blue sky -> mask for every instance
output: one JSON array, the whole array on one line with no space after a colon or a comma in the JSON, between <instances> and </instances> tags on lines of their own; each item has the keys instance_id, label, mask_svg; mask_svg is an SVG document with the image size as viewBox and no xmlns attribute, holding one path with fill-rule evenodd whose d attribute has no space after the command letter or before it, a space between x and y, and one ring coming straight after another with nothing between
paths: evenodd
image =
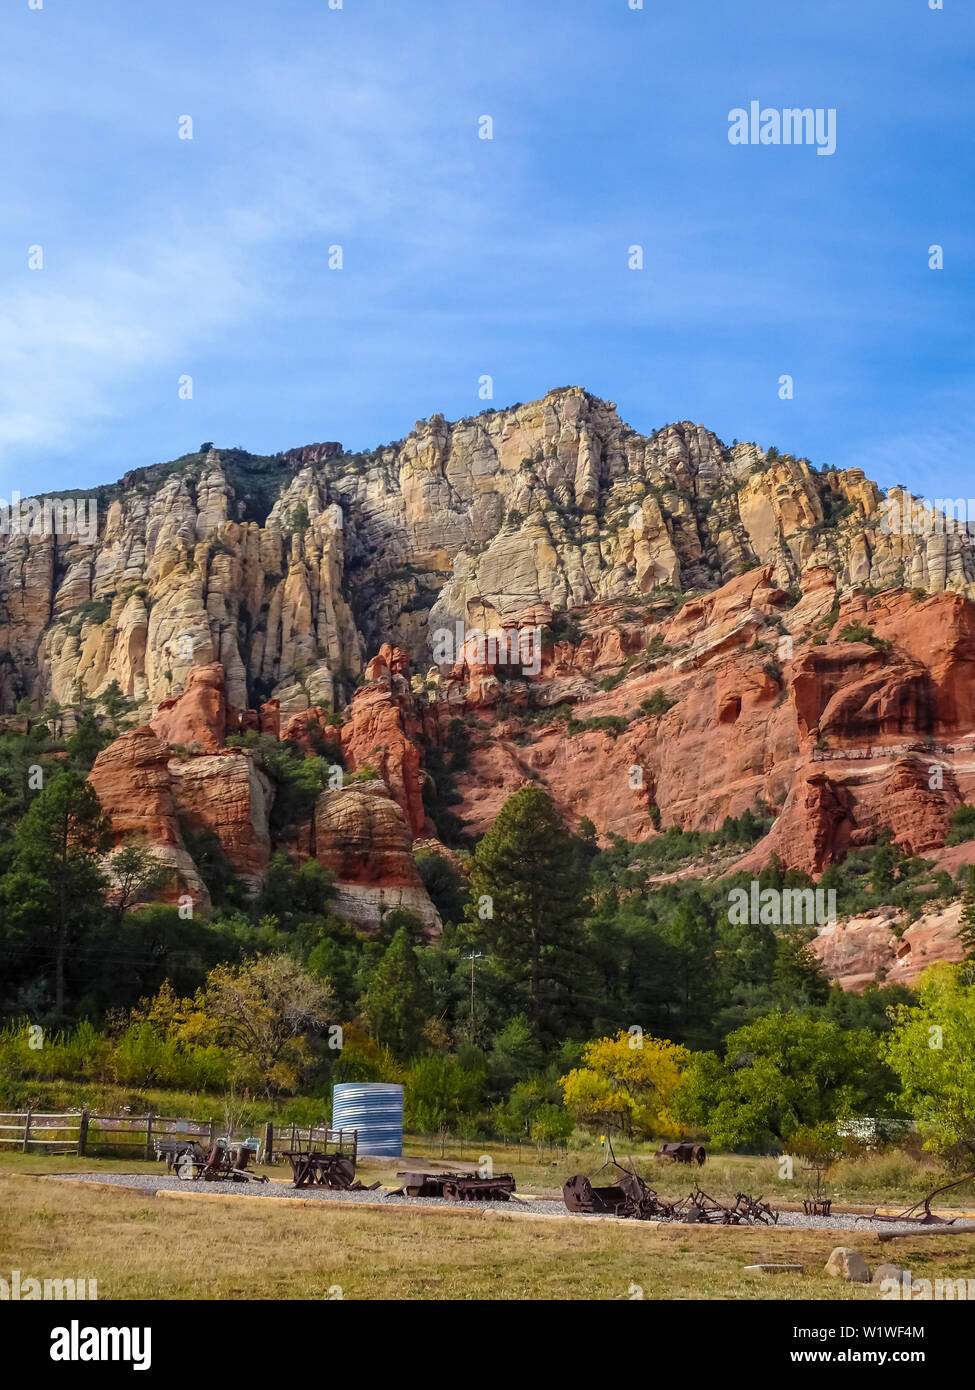
<instances>
[{"instance_id":1,"label":"blue sky","mask_svg":"<svg viewBox=\"0 0 975 1390\"><path fill-rule=\"evenodd\" d=\"M907 484L928 497L969 494L973 477L973 48L975 15L961 0L932 12L927 0L750 0L646 0L642 11L623 0L342 0L162 0L7 0L0 17L0 493L89 486L210 441L265 452L331 438L357 449L399 438L435 410L453 419L575 383L618 403L622 417L640 431L686 417L718 432ZM727 114L754 99L766 107L836 108L837 152L824 158L811 146L731 146ZM628 270L627 248L644 246L644 271ZM944 270L928 269L928 246L944 246ZM478 378L494 377L494 401L477 399ZM794 400L779 400L780 375L794 377ZM344 268L328 269L328 246L342 245ZM478 139L479 116L493 117L494 140ZM193 376L193 400L178 399L180 376ZM44 269L28 269L28 247L40 245ZM182 115L193 117L193 140L177 138Z\"/></svg>"}]
</instances>

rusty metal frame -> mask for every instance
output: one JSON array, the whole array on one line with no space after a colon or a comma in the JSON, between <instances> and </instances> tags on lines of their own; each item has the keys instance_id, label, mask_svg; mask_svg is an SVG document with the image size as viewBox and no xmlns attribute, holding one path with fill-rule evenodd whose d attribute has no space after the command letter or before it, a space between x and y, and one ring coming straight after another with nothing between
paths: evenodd
<instances>
[{"instance_id":1,"label":"rusty metal frame","mask_svg":"<svg viewBox=\"0 0 975 1390\"><path fill-rule=\"evenodd\" d=\"M859 1218L893 1223L908 1222L920 1225L938 1225L949 1226L955 1224L959 1217L941 1217L931 1211L931 1201L938 1195L975 1179L975 1172L961 1178L935 1188L923 1198L898 1215L882 1214L876 1210L871 1218ZM919 1208L923 1208L923 1214L916 1214Z\"/></svg>"}]
</instances>

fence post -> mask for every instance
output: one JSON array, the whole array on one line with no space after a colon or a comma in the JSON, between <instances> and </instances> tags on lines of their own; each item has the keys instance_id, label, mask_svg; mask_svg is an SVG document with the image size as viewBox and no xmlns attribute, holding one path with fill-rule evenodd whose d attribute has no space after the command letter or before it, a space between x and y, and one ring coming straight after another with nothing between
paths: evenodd
<instances>
[{"instance_id":1,"label":"fence post","mask_svg":"<svg viewBox=\"0 0 975 1390\"><path fill-rule=\"evenodd\" d=\"M264 1162L268 1164L273 1163L273 1123L269 1121L265 1123L264 1144Z\"/></svg>"},{"instance_id":2,"label":"fence post","mask_svg":"<svg viewBox=\"0 0 975 1390\"><path fill-rule=\"evenodd\" d=\"M152 1137L153 1115L151 1111L146 1118L146 1139L145 1154L146 1160L150 1160L153 1156L152 1145Z\"/></svg>"},{"instance_id":3,"label":"fence post","mask_svg":"<svg viewBox=\"0 0 975 1390\"><path fill-rule=\"evenodd\" d=\"M29 1142L31 1119L33 1111L33 1107L29 1106L25 1116L25 1123L23 1145L22 1151L26 1154L29 1150L28 1146Z\"/></svg>"},{"instance_id":4,"label":"fence post","mask_svg":"<svg viewBox=\"0 0 975 1390\"><path fill-rule=\"evenodd\" d=\"M81 1111L77 1149L78 1156L85 1156L87 1144L88 1120L88 1112L86 1108Z\"/></svg>"},{"instance_id":5,"label":"fence post","mask_svg":"<svg viewBox=\"0 0 975 1390\"><path fill-rule=\"evenodd\" d=\"M211 1152L215 1144L215 1121L211 1118L208 1123L208 1135L209 1149Z\"/></svg>"}]
</instances>

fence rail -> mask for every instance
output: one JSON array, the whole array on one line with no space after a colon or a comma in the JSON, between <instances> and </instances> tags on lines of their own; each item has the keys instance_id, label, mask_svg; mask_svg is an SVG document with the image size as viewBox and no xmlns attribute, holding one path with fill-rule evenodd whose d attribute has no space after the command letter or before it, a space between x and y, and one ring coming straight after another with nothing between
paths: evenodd
<instances>
[{"instance_id":1,"label":"fence rail","mask_svg":"<svg viewBox=\"0 0 975 1390\"><path fill-rule=\"evenodd\" d=\"M37 1111L32 1108L25 1112L0 1112L0 1144L11 1145L25 1153L38 1149L83 1153L87 1120L84 1112L61 1114ZM51 1137L51 1135L70 1135L74 1137Z\"/></svg>"},{"instance_id":2,"label":"fence rail","mask_svg":"<svg viewBox=\"0 0 975 1390\"><path fill-rule=\"evenodd\" d=\"M55 1115L30 1108L25 1112L0 1112L0 1146L14 1147L22 1152L58 1150L83 1156L108 1152L151 1159L155 1157L155 1140L182 1139L204 1141L212 1148L216 1129L216 1121L200 1122L182 1118L148 1115L140 1117L109 1116L86 1111Z\"/></svg>"},{"instance_id":3,"label":"fence rail","mask_svg":"<svg viewBox=\"0 0 975 1390\"><path fill-rule=\"evenodd\" d=\"M214 1120L198 1121L180 1117L103 1115L85 1110L59 1114L29 1108L26 1112L0 1112L0 1152L11 1150L73 1153L79 1156L112 1154L150 1160L156 1158L156 1141L195 1140L208 1151L225 1136L225 1126ZM336 1130L325 1124L309 1126L269 1121L262 1126L263 1136L257 1147L261 1161L273 1163L290 1151L336 1150L357 1158L357 1130ZM489 1145L516 1150L519 1158L530 1152L539 1161L566 1157L566 1143L537 1142L518 1136L470 1137L445 1130L421 1135L432 1146L460 1148L461 1157L468 1148L475 1158ZM242 1142L247 1134L226 1136L231 1143Z\"/></svg>"},{"instance_id":4,"label":"fence rail","mask_svg":"<svg viewBox=\"0 0 975 1390\"><path fill-rule=\"evenodd\" d=\"M122 1157L157 1158L157 1141L196 1141L209 1152L217 1142L241 1143L248 1135L225 1134L226 1127L214 1120L202 1121L148 1114L144 1116L103 1115L85 1110L57 1115L30 1109L25 1112L0 1112L0 1145L26 1152L55 1150L82 1156L112 1154ZM357 1158L357 1130L335 1130L326 1124L305 1126L265 1123L258 1150L263 1162L273 1162L287 1152L333 1149Z\"/></svg>"}]
</instances>

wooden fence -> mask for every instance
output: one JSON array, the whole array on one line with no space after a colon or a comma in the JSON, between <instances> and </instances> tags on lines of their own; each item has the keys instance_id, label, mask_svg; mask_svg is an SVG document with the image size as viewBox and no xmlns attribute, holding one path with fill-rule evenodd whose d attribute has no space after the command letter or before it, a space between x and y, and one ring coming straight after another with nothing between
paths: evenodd
<instances>
[{"instance_id":1,"label":"wooden fence","mask_svg":"<svg viewBox=\"0 0 975 1390\"><path fill-rule=\"evenodd\" d=\"M92 1113L88 1115L86 1146L77 1152L97 1155L111 1153L119 1157L155 1159L155 1141L160 1140L179 1140L196 1141L208 1151L214 1146L218 1127L214 1120L199 1122L183 1118L148 1115L140 1117L103 1116Z\"/></svg>"},{"instance_id":2,"label":"wooden fence","mask_svg":"<svg viewBox=\"0 0 975 1390\"><path fill-rule=\"evenodd\" d=\"M61 1114L31 1109L25 1112L0 1112L0 1146L6 1151L34 1152L155 1159L156 1140L194 1140L208 1152L224 1137L225 1126L212 1119L206 1122L149 1114L141 1117L100 1115L86 1110ZM266 1122L259 1148L260 1161L273 1163L290 1151L340 1151L357 1158L357 1131L334 1129L325 1124L311 1126ZM516 1150L520 1160L526 1153L533 1154L538 1162L566 1157L567 1144L538 1143L515 1137L465 1138L445 1130L423 1136L431 1146L439 1145L443 1153L448 1146L471 1149L476 1158L488 1144ZM243 1142L247 1134L228 1136L232 1142Z\"/></svg>"},{"instance_id":3,"label":"wooden fence","mask_svg":"<svg viewBox=\"0 0 975 1390\"><path fill-rule=\"evenodd\" d=\"M149 1114L141 1117L100 1115L86 1110L57 1115L28 1108L26 1112L0 1113L0 1145L26 1153L30 1151L154 1159L156 1141L194 1140L208 1152L224 1137L225 1126L212 1119L204 1122ZM331 1129L327 1124L303 1126L266 1122L258 1151L263 1162L274 1162L288 1151L339 1151L357 1158L357 1131ZM227 1136L232 1143L243 1142L247 1134Z\"/></svg>"},{"instance_id":4,"label":"wooden fence","mask_svg":"<svg viewBox=\"0 0 975 1390\"><path fill-rule=\"evenodd\" d=\"M199 1122L187 1119L158 1116L126 1117L100 1115L86 1110L56 1115L31 1108L24 1112L0 1113L0 1145L23 1152L72 1153L82 1156L110 1153L124 1157L155 1158L155 1140L189 1139L213 1147L216 1130L215 1121Z\"/></svg>"},{"instance_id":5,"label":"wooden fence","mask_svg":"<svg viewBox=\"0 0 975 1390\"><path fill-rule=\"evenodd\" d=\"M40 1151L48 1153L85 1153L87 1118L84 1112L79 1113L55 1114L28 1109L28 1112L0 1112L0 1145L6 1145L22 1152Z\"/></svg>"}]
</instances>

